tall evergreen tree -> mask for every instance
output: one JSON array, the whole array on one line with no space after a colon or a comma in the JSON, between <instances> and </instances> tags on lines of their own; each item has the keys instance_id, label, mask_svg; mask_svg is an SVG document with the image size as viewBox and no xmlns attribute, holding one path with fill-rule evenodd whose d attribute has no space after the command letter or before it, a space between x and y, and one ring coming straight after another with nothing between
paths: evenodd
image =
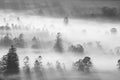
<instances>
[{"instance_id":1,"label":"tall evergreen tree","mask_svg":"<svg viewBox=\"0 0 120 80\"><path fill-rule=\"evenodd\" d=\"M19 72L19 62L18 55L16 53L16 48L14 48L13 44L9 50L8 54L7 55L6 68L5 74L18 74Z\"/></svg>"},{"instance_id":2,"label":"tall evergreen tree","mask_svg":"<svg viewBox=\"0 0 120 80\"><path fill-rule=\"evenodd\" d=\"M54 47L55 51L59 52L63 52L63 48L61 35L60 33L57 33L57 37L56 42Z\"/></svg>"}]
</instances>

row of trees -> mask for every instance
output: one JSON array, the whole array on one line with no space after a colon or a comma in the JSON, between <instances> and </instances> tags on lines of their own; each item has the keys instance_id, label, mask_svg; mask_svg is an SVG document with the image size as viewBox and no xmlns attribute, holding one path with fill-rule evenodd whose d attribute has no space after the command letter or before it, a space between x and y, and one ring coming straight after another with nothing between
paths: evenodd
<instances>
[{"instance_id":1,"label":"row of trees","mask_svg":"<svg viewBox=\"0 0 120 80\"><path fill-rule=\"evenodd\" d=\"M63 41L61 33L57 33L55 43L50 42L48 43L44 42L46 43L40 42L42 41L37 38L38 37L33 37L32 42L31 41L32 46L30 46L34 49L42 49L42 48L44 45L45 43L47 47L48 46L47 48L52 48L57 52L62 53L68 51L71 52L76 53L80 53L84 54L85 50L85 46L83 47L84 46L80 44L72 45L74 44L69 44L67 45L71 45L67 47L67 50L66 49L64 45L65 44L67 44ZM16 47L21 48L25 48L27 43L26 41L25 43L24 34L20 34L19 37L17 37L13 39L10 38L10 35L7 34L5 37L0 40L0 46L9 47L10 45L14 45ZM111 28L110 30L112 34L116 34L118 32L117 28ZM86 44L87 46L90 44Z\"/></svg>"},{"instance_id":2,"label":"row of trees","mask_svg":"<svg viewBox=\"0 0 120 80\"><path fill-rule=\"evenodd\" d=\"M11 30L11 28L10 27L6 25L7 26L0 26L0 29L1 31L6 30Z\"/></svg>"},{"instance_id":3,"label":"row of trees","mask_svg":"<svg viewBox=\"0 0 120 80\"><path fill-rule=\"evenodd\" d=\"M54 46L54 50L61 53L65 51L64 46L64 41L62 39L61 33L57 33L56 40ZM84 53L84 48L81 44L77 44L75 45L71 44L68 48L68 51L78 53ZM33 43L34 43L32 47L36 48L40 47L40 44L38 44L39 42L40 41L36 39L36 37L33 38ZM112 34L116 34L118 32L117 28L114 27L110 29L110 33Z\"/></svg>"},{"instance_id":4,"label":"row of trees","mask_svg":"<svg viewBox=\"0 0 120 80\"><path fill-rule=\"evenodd\" d=\"M17 53L16 54L16 49L12 44L11 48L10 48L8 53L1 58L0 63L0 74L2 74L6 76L7 75L16 75L20 73L19 63L19 59ZM48 70L45 70L45 69L42 64L42 57L40 56L39 55L38 59L35 60L34 66L34 70L37 74L38 76L43 75L43 72L46 71L51 71L49 72L53 71L52 72L56 70L54 68L51 62L50 64L49 61L47 64ZM29 58L27 55L24 59L24 68L23 66L24 73L27 73L25 74L30 75L31 71L29 64ZM56 61L56 68L57 72L63 73L66 69L65 65L63 62L62 64L58 61Z\"/></svg>"},{"instance_id":5,"label":"row of trees","mask_svg":"<svg viewBox=\"0 0 120 80\"><path fill-rule=\"evenodd\" d=\"M35 60L34 65L34 67L32 69L34 69L36 73L37 72L46 72L44 71L50 72L48 71L52 72L57 71L58 72L62 72L66 70L65 64L58 61L56 61L55 66L55 68L52 63L48 62L47 63L45 67L44 66L42 62L42 57L40 56ZM24 59L24 65L23 69L25 73L30 73L31 69L32 68L29 66L29 60L30 60L28 56L27 55Z\"/></svg>"},{"instance_id":6,"label":"row of trees","mask_svg":"<svg viewBox=\"0 0 120 80\"><path fill-rule=\"evenodd\" d=\"M54 46L55 51L60 52L60 53L64 52L64 48L63 43L61 36L61 34L59 33L57 33L56 42ZM68 51L78 53L84 53L84 49L82 45L80 44L76 44L78 45L71 45L68 49Z\"/></svg>"},{"instance_id":7,"label":"row of trees","mask_svg":"<svg viewBox=\"0 0 120 80\"><path fill-rule=\"evenodd\" d=\"M11 48L10 48L8 53L1 58L0 63L0 74L9 75L14 75L15 74L16 75L20 73L19 63L19 59L17 53L16 54L16 49L12 44ZM41 72L40 73L45 69L43 69L42 60L41 62L42 58L43 57L39 56L38 59L35 60L34 67L35 72L39 72L37 73ZM26 56L23 61L24 61L24 65L23 69L25 73L28 73L26 74L30 73L29 58L30 57ZM62 65L59 61L56 61L56 68L58 71L62 71L64 67L65 70L65 64L63 68ZM48 62L47 65L49 70L50 70L54 67L51 66L52 64Z\"/></svg>"},{"instance_id":8,"label":"row of trees","mask_svg":"<svg viewBox=\"0 0 120 80\"><path fill-rule=\"evenodd\" d=\"M11 45L15 45L14 46L19 48L23 48L27 47L27 43L24 38L24 34L20 34L19 36L12 39L10 36L12 35L8 34L6 35L2 38L1 38L0 42L0 46L3 47L10 47ZM50 45L54 44L51 42L45 42L40 40L36 37L34 36L31 42L31 46L32 44L31 48L36 49L40 49L44 48L51 47ZM64 41L62 39L61 33L57 33L55 42L53 48L56 52L60 52L61 53L65 51L64 47L63 43L64 45ZM68 51L75 52L79 52L77 53L81 52L84 52L84 49L82 45L78 44L79 45L71 45L68 50ZM48 45L45 45L46 44ZM48 47L45 47L46 46Z\"/></svg>"},{"instance_id":9,"label":"row of trees","mask_svg":"<svg viewBox=\"0 0 120 80\"><path fill-rule=\"evenodd\" d=\"M23 34L20 34L18 38L16 37L13 39L11 39L9 34L5 35L2 39L1 37L0 44L0 45L4 47L8 47L12 45L13 44L17 47L24 48L25 47L25 43L24 36Z\"/></svg>"},{"instance_id":10,"label":"row of trees","mask_svg":"<svg viewBox=\"0 0 120 80\"><path fill-rule=\"evenodd\" d=\"M30 29L26 26L23 26L15 24L10 24L12 25L8 24L10 25L7 24L6 25L0 26L0 31L6 31L19 30L23 30L21 29L25 30L29 30Z\"/></svg>"}]
</instances>

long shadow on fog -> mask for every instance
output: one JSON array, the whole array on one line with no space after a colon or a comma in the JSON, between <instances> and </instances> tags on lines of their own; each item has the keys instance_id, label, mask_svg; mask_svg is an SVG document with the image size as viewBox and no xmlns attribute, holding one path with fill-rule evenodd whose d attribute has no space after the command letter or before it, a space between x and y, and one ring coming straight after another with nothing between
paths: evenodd
<instances>
[{"instance_id":1,"label":"long shadow on fog","mask_svg":"<svg viewBox=\"0 0 120 80\"><path fill-rule=\"evenodd\" d=\"M67 73L69 74L66 78L66 80L101 80L101 79L97 73L97 72L86 73L80 72L70 72L72 73Z\"/></svg>"},{"instance_id":2,"label":"long shadow on fog","mask_svg":"<svg viewBox=\"0 0 120 80\"><path fill-rule=\"evenodd\" d=\"M23 76L22 80L101 80L97 73L99 73L95 70L93 70L89 72L83 72L72 70L74 71L70 70L67 70L62 68L60 63L58 62L56 66L56 68L55 68L51 65L49 63L48 68L44 68L40 67L36 64L32 70L27 67L26 68L23 73L24 77Z\"/></svg>"},{"instance_id":3,"label":"long shadow on fog","mask_svg":"<svg viewBox=\"0 0 120 80\"><path fill-rule=\"evenodd\" d=\"M45 79L46 80L101 80L97 73L97 72L84 73L75 71L61 71L63 72L57 71L51 72L47 71L46 75L47 75Z\"/></svg>"}]
</instances>

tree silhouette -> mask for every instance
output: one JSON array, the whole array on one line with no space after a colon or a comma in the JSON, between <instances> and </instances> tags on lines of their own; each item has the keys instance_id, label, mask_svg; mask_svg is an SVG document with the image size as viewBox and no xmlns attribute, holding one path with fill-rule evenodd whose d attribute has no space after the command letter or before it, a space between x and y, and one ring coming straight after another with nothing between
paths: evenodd
<instances>
[{"instance_id":1,"label":"tree silhouette","mask_svg":"<svg viewBox=\"0 0 120 80\"><path fill-rule=\"evenodd\" d=\"M32 48L36 49L40 48L40 41L34 36L32 40Z\"/></svg>"},{"instance_id":2,"label":"tree silhouette","mask_svg":"<svg viewBox=\"0 0 120 80\"><path fill-rule=\"evenodd\" d=\"M13 44L9 50L8 54L7 55L6 65L6 69L5 74L18 74L19 72L19 61L18 57L16 53L16 48L13 47Z\"/></svg>"},{"instance_id":3,"label":"tree silhouette","mask_svg":"<svg viewBox=\"0 0 120 80\"><path fill-rule=\"evenodd\" d=\"M112 34L116 34L117 32L117 28L111 28L110 31Z\"/></svg>"},{"instance_id":4,"label":"tree silhouette","mask_svg":"<svg viewBox=\"0 0 120 80\"><path fill-rule=\"evenodd\" d=\"M25 45L24 34L21 33L19 36L20 37L16 37L13 39L13 43L15 47L24 48L26 44Z\"/></svg>"},{"instance_id":5,"label":"tree silhouette","mask_svg":"<svg viewBox=\"0 0 120 80\"><path fill-rule=\"evenodd\" d=\"M54 47L55 51L59 52L63 52L63 47L62 43L61 34L59 33L57 33L57 37L56 42Z\"/></svg>"},{"instance_id":6,"label":"tree silhouette","mask_svg":"<svg viewBox=\"0 0 120 80\"><path fill-rule=\"evenodd\" d=\"M6 67L7 55L5 55L1 58L0 63L0 73L4 73L6 69Z\"/></svg>"},{"instance_id":7,"label":"tree silhouette","mask_svg":"<svg viewBox=\"0 0 120 80\"><path fill-rule=\"evenodd\" d=\"M117 10L117 8L115 8L103 7L102 10L103 15L107 17L116 17L118 13Z\"/></svg>"},{"instance_id":8,"label":"tree silhouette","mask_svg":"<svg viewBox=\"0 0 120 80\"><path fill-rule=\"evenodd\" d=\"M6 34L2 40L1 38L1 45L5 47L9 47L12 43L12 39L10 38L9 34Z\"/></svg>"},{"instance_id":9,"label":"tree silhouette","mask_svg":"<svg viewBox=\"0 0 120 80\"><path fill-rule=\"evenodd\" d=\"M44 76L43 78L44 73L43 75L44 70L42 64L42 60L41 62L42 58L43 57L39 56L38 59L35 60L34 66L34 70L36 74L36 78L39 80L42 79L40 80L44 80Z\"/></svg>"},{"instance_id":10,"label":"tree silhouette","mask_svg":"<svg viewBox=\"0 0 120 80\"><path fill-rule=\"evenodd\" d=\"M69 47L69 51L77 53L84 53L84 49L82 45L80 44L76 44L78 45L72 45Z\"/></svg>"},{"instance_id":11,"label":"tree silhouette","mask_svg":"<svg viewBox=\"0 0 120 80\"><path fill-rule=\"evenodd\" d=\"M64 19L64 23L66 26L69 22L69 21L68 17L65 17Z\"/></svg>"},{"instance_id":12,"label":"tree silhouette","mask_svg":"<svg viewBox=\"0 0 120 80\"><path fill-rule=\"evenodd\" d=\"M21 33L19 36L18 41L19 39L18 43L18 47L23 48L25 47L24 34Z\"/></svg>"}]
</instances>

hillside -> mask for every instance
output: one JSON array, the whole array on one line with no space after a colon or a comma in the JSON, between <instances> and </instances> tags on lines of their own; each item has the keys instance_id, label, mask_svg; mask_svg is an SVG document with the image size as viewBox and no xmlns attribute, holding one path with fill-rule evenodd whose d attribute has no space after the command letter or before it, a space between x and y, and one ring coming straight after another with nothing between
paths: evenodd
<instances>
[{"instance_id":1,"label":"hillside","mask_svg":"<svg viewBox=\"0 0 120 80\"><path fill-rule=\"evenodd\" d=\"M0 0L0 9L3 10L9 10L20 11L24 11L24 12L29 10L30 11L33 13L35 13L41 15L50 16L65 17L63 16L78 17L76 18L83 16L91 15L92 14L96 14L98 15L102 13L101 10L102 7L113 7L117 8L119 14L119 7L120 1L118 0Z\"/></svg>"}]
</instances>

